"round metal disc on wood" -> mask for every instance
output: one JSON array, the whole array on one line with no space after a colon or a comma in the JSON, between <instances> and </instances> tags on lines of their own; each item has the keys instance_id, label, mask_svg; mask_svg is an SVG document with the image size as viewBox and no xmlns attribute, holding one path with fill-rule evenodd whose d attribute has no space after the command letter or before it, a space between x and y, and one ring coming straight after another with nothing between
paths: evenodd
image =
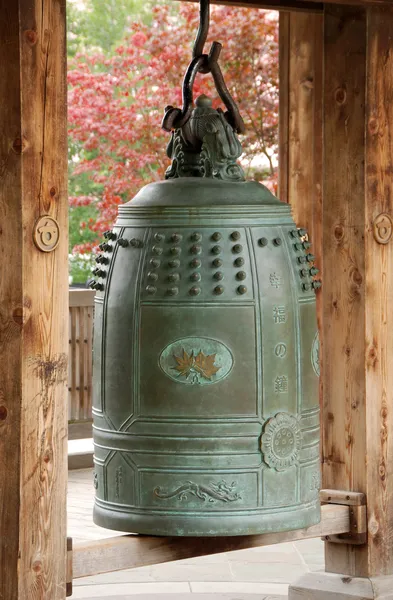
<instances>
[{"instance_id":1,"label":"round metal disc on wood","mask_svg":"<svg viewBox=\"0 0 393 600\"><path fill-rule=\"evenodd\" d=\"M53 218L47 215L39 218L35 225L33 235L34 242L38 249L44 252L51 252L58 246L60 234L60 230L58 222Z\"/></svg>"}]
</instances>

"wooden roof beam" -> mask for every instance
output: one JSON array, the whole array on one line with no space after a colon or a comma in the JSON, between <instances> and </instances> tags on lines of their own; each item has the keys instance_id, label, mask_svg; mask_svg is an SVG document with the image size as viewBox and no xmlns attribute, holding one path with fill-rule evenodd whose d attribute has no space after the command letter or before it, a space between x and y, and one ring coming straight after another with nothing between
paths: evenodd
<instances>
[{"instance_id":1,"label":"wooden roof beam","mask_svg":"<svg viewBox=\"0 0 393 600\"><path fill-rule=\"evenodd\" d=\"M269 9L288 11L297 11L317 13L322 13L325 4L356 5L360 5L364 6L369 5L393 5L393 0L325 0L325 2L321 2L320 0L212 0L212 4L229 5L243 7ZM200 0L182 0L180 1L195 2Z\"/></svg>"},{"instance_id":2,"label":"wooden roof beam","mask_svg":"<svg viewBox=\"0 0 393 600\"><path fill-rule=\"evenodd\" d=\"M323 13L323 3L318 1L314 2L315 1L310 2L305 0L212 0L212 4L225 5L230 5L242 7L268 9L292 11L306 11L316 13ZM200 0L180 0L184 2L195 2Z\"/></svg>"}]
</instances>

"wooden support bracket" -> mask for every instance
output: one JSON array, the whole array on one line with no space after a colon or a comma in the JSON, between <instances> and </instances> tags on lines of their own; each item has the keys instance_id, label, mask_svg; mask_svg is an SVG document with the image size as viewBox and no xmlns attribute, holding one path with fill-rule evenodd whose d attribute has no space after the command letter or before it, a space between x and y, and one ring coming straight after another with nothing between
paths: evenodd
<instances>
[{"instance_id":1,"label":"wooden support bracket","mask_svg":"<svg viewBox=\"0 0 393 600\"><path fill-rule=\"evenodd\" d=\"M342 544L359 545L367 544L367 507L365 494L356 492L350 492L326 489L320 492L320 500L323 505L335 505L348 506L349 510L350 528L349 532L336 534L323 535L322 539L327 542Z\"/></svg>"},{"instance_id":2,"label":"wooden support bracket","mask_svg":"<svg viewBox=\"0 0 393 600\"><path fill-rule=\"evenodd\" d=\"M72 551L69 545L68 560L67 582L71 583L73 579L114 571L139 567L207 555L298 540L345 533L351 531L350 512L357 504L350 506L338 503L327 503L321 506L321 521L316 525L300 530L245 536L209 538L200 538L174 537L170 538L149 536L128 535L120 536L89 542L75 544ZM322 492L323 499L329 495Z\"/></svg>"},{"instance_id":3,"label":"wooden support bracket","mask_svg":"<svg viewBox=\"0 0 393 600\"><path fill-rule=\"evenodd\" d=\"M73 547L73 541L71 537L67 537L67 572L66 593L66 597L72 596L73 588L73 582L72 584L73 576L73 563L72 565L73 555L72 551Z\"/></svg>"}]
</instances>

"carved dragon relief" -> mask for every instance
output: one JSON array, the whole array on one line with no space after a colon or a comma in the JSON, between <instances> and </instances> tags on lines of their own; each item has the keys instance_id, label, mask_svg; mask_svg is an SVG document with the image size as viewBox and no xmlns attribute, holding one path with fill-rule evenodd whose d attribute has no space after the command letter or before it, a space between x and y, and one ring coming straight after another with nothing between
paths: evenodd
<instances>
[{"instance_id":1,"label":"carved dragon relief","mask_svg":"<svg viewBox=\"0 0 393 600\"><path fill-rule=\"evenodd\" d=\"M224 479L216 483L212 482L207 486L202 484L198 484L191 481L186 481L186 482L170 492L164 492L160 486L156 487L153 492L156 497L162 500L169 500L177 497L181 501L187 500L190 495L195 497L205 502L207 499L211 504L217 501L228 502L233 502L241 499L241 495L236 490L237 482L232 482L229 486Z\"/></svg>"}]
</instances>

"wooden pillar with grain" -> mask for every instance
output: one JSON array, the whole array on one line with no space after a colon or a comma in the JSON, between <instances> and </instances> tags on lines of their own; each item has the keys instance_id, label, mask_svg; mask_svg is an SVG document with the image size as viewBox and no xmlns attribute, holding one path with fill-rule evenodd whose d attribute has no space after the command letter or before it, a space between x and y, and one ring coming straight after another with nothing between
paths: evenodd
<instances>
[{"instance_id":1,"label":"wooden pillar with grain","mask_svg":"<svg viewBox=\"0 0 393 600\"><path fill-rule=\"evenodd\" d=\"M1 68L0 91L0 253L2 258L0 296L0 597L6 600L64 600L66 592L67 381L68 239L65 14L65 0L0 0L0 58ZM59 232L57 249L49 251L55 244Z\"/></svg>"},{"instance_id":2,"label":"wooden pillar with grain","mask_svg":"<svg viewBox=\"0 0 393 600\"><path fill-rule=\"evenodd\" d=\"M362 598L391 600L393 596L393 349L391 338L393 323L393 70L393 7L376 6L324 6L324 84L323 239L323 479L323 488L364 492L367 497L368 525L368 543L361 546L326 542L326 574L308 574L290 589L289 599L294 600L308 598L316 600Z\"/></svg>"}]
</instances>

